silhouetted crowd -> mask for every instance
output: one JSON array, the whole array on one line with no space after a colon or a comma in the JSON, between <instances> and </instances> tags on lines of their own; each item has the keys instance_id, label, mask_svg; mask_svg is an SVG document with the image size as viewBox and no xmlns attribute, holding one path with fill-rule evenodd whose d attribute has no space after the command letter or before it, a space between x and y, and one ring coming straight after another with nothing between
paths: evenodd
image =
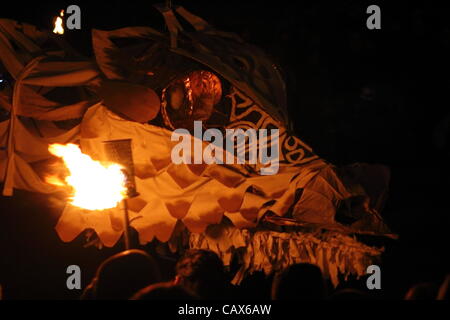
<instances>
[{"instance_id":1,"label":"silhouetted crowd","mask_svg":"<svg viewBox=\"0 0 450 320\"><path fill-rule=\"evenodd\" d=\"M186 251L177 262L175 268L175 278L164 283L156 260L145 252L140 250L130 250L119 253L104 261L97 270L95 277L84 290L81 299L86 300L177 300L181 301L200 300L246 299L241 286L235 286L230 283L227 271L218 255L212 251L195 249ZM348 288L339 290L330 290L319 267L311 264L304 263L294 265L274 275L271 285L271 300L368 300L373 298L368 293L361 290ZM449 300L448 288L450 281L450 274L441 284L433 283L421 283L410 288L404 299L409 300Z\"/></svg>"}]
</instances>

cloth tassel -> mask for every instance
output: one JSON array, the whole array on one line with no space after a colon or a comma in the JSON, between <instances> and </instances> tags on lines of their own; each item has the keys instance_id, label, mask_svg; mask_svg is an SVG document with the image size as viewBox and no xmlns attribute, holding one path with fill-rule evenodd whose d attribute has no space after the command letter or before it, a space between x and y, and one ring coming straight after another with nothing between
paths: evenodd
<instances>
[{"instance_id":1,"label":"cloth tassel","mask_svg":"<svg viewBox=\"0 0 450 320\"><path fill-rule=\"evenodd\" d=\"M190 237L190 248L211 250L217 253L227 267L229 265L234 254L240 255L238 260L244 263L233 279L233 284L238 284L247 276L258 271L263 271L267 276L283 269L293 264L302 263L311 263L320 267L325 278L329 279L336 288L341 279L347 279L351 276L358 278L365 275L368 266L377 262L385 248L370 247L349 236L334 232L328 232L319 234L303 233L299 232L283 233L271 231L258 231L240 230L236 228L229 228L219 237L214 238L208 235L207 232L198 234L192 233ZM245 246L246 250L237 250ZM241 244L236 246L233 244Z\"/></svg>"}]
</instances>

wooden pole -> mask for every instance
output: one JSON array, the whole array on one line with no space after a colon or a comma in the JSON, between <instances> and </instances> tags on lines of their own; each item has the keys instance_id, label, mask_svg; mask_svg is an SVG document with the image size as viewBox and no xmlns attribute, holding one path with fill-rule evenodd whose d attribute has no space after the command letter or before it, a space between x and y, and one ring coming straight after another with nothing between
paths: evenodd
<instances>
[{"instance_id":1,"label":"wooden pole","mask_svg":"<svg viewBox=\"0 0 450 320\"><path fill-rule=\"evenodd\" d=\"M127 199L125 199L123 200L124 226L124 236L125 250L129 250L130 249L130 245L129 226L129 219L128 208Z\"/></svg>"}]
</instances>

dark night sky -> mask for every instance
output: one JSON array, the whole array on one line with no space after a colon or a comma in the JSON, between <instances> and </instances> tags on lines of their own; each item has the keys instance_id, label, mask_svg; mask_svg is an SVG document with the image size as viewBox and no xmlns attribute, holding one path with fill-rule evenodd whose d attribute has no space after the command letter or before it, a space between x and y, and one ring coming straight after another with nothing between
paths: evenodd
<instances>
[{"instance_id":1,"label":"dark night sky","mask_svg":"<svg viewBox=\"0 0 450 320\"><path fill-rule=\"evenodd\" d=\"M450 70L450 21L446 8L424 1L414 4L404 1L387 4L381 2L347 1L324 2L310 1L301 4L290 1L174 1L218 27L238 33L247 40L263 48L283 69L288 87L289 107L296 131L321 156L335 164L346 164L354 162L374 162L388 164L392 170L391 198L383 215L394 231L400 234L400 240L388 248L385 261L387 296L400 297L409 285L422 280L437 280L450 269L446 261L450 207L448 201L450 139L448 130L446 150L433 143L434 131L442 118L449 114ZM72 261L82 260L89 270L114 250L83 249L80 243L62 244L52 230L58 216L55 212L49 221L45 210L48 206L44 196L20 194L14 199L1 199L0 250L7 253L0 282L9 283L14 280L20 284L9 292L11 297L72 298L76 295L63 290L65 275L50 274ZM90 28L111 29L135 25L150 26L163 30L163 19L151 5L152 1L71 1L25 2L14 1L0 11L0 18L9 18L31 23L43 28L51 28L51 18L69 4L78 4L82 11L82 31L67 31L66 38L84 54L90 55ZM365 27L367 4L379 4L382 11L382 30L370 31ZM52 281L59 284L52 287L46 284ZM56 261L49 264L43 256ZM21 203L21 196L27 199L28 203ZM36 286L30 286L28 281L36 281Z\"/></svg>"}]
</instances>

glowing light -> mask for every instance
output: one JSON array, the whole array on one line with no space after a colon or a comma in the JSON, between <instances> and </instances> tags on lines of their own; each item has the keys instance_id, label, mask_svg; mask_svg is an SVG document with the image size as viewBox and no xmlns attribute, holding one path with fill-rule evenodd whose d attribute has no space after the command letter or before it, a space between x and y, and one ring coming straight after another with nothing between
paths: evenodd
<instances>
[{"instance_id":1,"label":"glowing light","mask_svg":"<svg viewBox=\"0 0 450 320\"><path fill-rule=\"evenodd\" d=\"M102 210L116 207L126 196L125 176L120 165L115 163L110 163L106 164L93 160L90 156L83 154L78 146L74 144L60 145L62 144L51 144L49 148L50 153L62 159L69 173L63 180L55 176L51 176L46 179L47 183L62 187L63 186L69 187L71 191L70 202L72 205L89 210Z\"/></svg>"},{"instance_id":2,"label":"glowing light","mask_svg":"<svg viewBox=\"0 0 450 320\"><path fill-rule=\"evenodd\" d=\"M61 10L60 15L61 16L57 17L54 23L54 26L53 33L58 34L64 34L63 20L62 18L64 15L64 10Z\"/></svg>"}]
</instances>

